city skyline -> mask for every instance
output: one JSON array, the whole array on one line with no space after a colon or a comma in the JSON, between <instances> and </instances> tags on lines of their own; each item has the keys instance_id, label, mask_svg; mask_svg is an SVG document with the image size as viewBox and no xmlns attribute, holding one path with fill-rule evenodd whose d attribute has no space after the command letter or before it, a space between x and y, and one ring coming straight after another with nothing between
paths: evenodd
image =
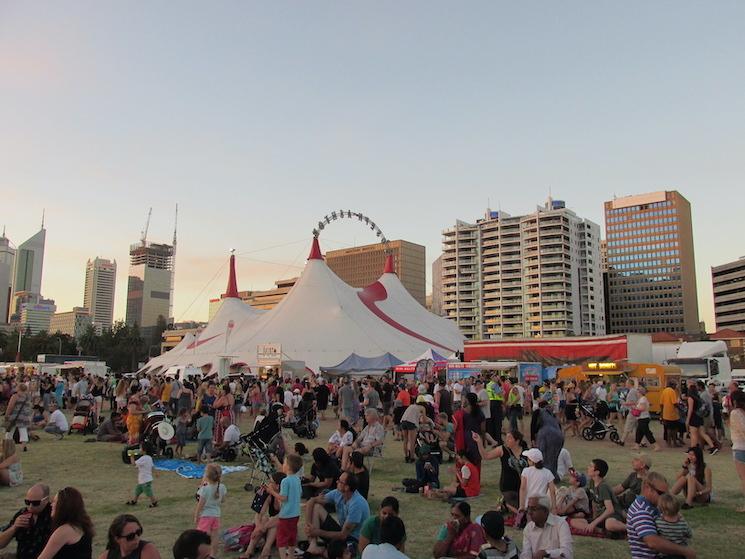
<instances>
[{"instance_id":1,"label":"city skyline","mask_svg":"<svg viewBox=\"0 0 745 559\"><path fill-rule=\"evenodd\" d=\"M431 262L441 253L441 230L458 219L472 222L488 207L525 215L550 193L583 217L603 224L603 201L619 196L674 189L691 201L700 317L713 329L711 267L743 256L736 192L742 192L745 113L742 75L732 69L745 66L744 4L720 3L716 10L691 2L599 6L576 3L542 8L475 3L455 11L446 3L305 6L279 2L263 6L185 4L178 12L157 5L136 13L124 7L16 3L4 5L0 27L0 119L0 174L6 234L16 246L36 233L43 207L47 209L43 292L63 312L80 305L86 261L98 253L122 263L143 227L148 207L155 207L148 238L157 243L171 240L173 203L180 205L174 315L177 321L206 318L208 301L223 291L228 250L236 247L240 289L270 289L275 280L295 275L303 264L315 223L334 208L361 211L375 220L388 238L403 238L426 246L429 291ZM319 238L324 251L374 242L372 233L352 224L334 224ZM127 266L119 265L114 318L124 319Z\"/></svg>"}]
</instances>

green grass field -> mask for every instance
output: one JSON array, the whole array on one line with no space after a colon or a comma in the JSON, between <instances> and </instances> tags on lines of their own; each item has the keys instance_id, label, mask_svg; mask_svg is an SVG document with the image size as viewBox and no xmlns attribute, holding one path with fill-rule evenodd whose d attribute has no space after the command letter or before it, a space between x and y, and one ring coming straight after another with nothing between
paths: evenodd
<instances>
[{"instance_id":1,"label":"green grass field","mask_svg":"<svg viewBox=\"0 0 745 559\"><path fill-rule=\"evenodd\" d=\"M114 517L124 511L136 514L144 526L144 537L157 545L163 557L171 557L170 547L181 531L192 526L197 480L186 480L173 473L159 472L154 485L161 506L150 510L144 500L136 507L124 506L136 482L136 469L121 462L121 445L101 443L84 443L81 435L66 436L62 442L42 433L42 440L32 443L22 458L25 484L14 488L0 488L0 522L4 524L21 505L25 492L31 484L41 481L48 483L54 492L67 484L79 488L85 496L87 508L98 530L93 544L97 555L105 548L107 528ZM686 511L685 515L694 530L694 545L701 558L745 558L745 515L735 513L734 509L742 500L730 453L726 451L707 459L714 472L715 502L707 507ZM413 466L404 462L401 443L389 439L386 444L384 457L375 462L369 499L371 510L375 512L381 499L391 493L401 500L401 515L406 525L408 536L406 552L413 559L430 558L435 532L448 516L448 504L390 490L405 477L414 477ZM620 482L630 471L630 451L607 442L591 442L569 439L567 444L576 468L584 470L590 459L600 457L608 461L611 467L609 478L611 483ZM235 473L224 478L229 490L222 517L223 528L251 522L250 504L253 494L243 490L247 474ZM580 537L575 539L575 557L612 559L629 557L627 542ZM482 496L472 501L474 516L494 506L498 499L499 461L483 463ZM683 459L682 451L664 450L653 454L654 469L673 479ZM305 443L312 449L314 441L322 446L335 427L335 421L328 420L322 423L320 438ZM521 544L520 533L510 529L509 534ZM443 467L441 479L446 484L448 474ZM220 557L234 557L238 554L220 554Z\"/></svg>"}]
</instances>

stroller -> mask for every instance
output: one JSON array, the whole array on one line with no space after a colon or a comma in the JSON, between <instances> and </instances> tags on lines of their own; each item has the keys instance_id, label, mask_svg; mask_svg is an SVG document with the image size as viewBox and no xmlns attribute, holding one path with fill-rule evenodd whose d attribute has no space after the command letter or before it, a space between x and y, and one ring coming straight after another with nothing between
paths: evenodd
<instances>
[{"instance_id":1,"label":"stroller","mask_svg":"<svg viewBox=\"0 0 745 559\"><path fill-rule=\"evenodd\" d=\"M168 445L175 434L172 426L167 420L164 412L160 411L152 411L144 417L140 438L141 442L149 454L154 457L161 457L170 459L174 456L173 448ZM139 445L126 445L122 452L122 459L125 464L130 464L130 453L139 454Z\"/></svg>"},{"instance_id":2,"label":"stroller","mask_svg":"<svg viewBox=\"0 0 745 559\"><path fill-rule=\"evenodd\" d=\"M607 421L610 411L607 402L601 401L596 404L594 409L586 403L580 403L580 410L588 417L592 419L590 426L584 428L581 433L583 438L588 441L597 440L604 440L607 434L611 442L620 445L622 444L621 438L616 427Z\"/></svg>"},{"instance_id":3,"label":"stroller","mask_svg":"<svg viewBox=\"0 0 745 559\"><path fill-rule=\"evenodd\" d=\"M303 398L298 405L295 422L292 426L292 430L295 435L301 438L314 439L317 435L317 431L319 426L313 400Z\"/></svg>"},{"instance_id":4,"label":"stroller","mask_svg":"<svg viewBox=\"0 0 745 559\"><path fill-rule=\"evenodd\" d=\"M86 399L81 399L75 406L73 417L68 434L74 433L72 432L75 431L85 435L94 433L97 426L97 421L92 400Z\"/></svg>"},{"instance_id":5,"label":"stroller","mask_svg":"<svg viewBox=\"0 0 745 559\"><path fill-rule=\"evenodd\" d=\"M282 408L281 404L275 404L267 416L251 433L241 436L239 446L241 455L247 457L250 468L250 475L249 480L244 487L246 491L252 491L255 486L255 479L263 477L267 478L276 471L271 458L272 453L281 461L284 457L284 444L282 436L280 411Z\"/></svg>"}]
</instances>

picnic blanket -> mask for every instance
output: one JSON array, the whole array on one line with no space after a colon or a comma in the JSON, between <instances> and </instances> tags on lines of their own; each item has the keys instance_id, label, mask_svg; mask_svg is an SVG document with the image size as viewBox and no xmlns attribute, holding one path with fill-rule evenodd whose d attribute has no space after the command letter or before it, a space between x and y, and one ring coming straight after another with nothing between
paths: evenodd
<instances>
[{"instance_id":1,"label":"picnic blanket","mask_svg":"<svg viewBox=\"0 0 745 559\"><path fill-rule=\"evenodd\" d=\"M159 459L154 461L154 466L156 470L165 471L170 471L175 472L182 477L190 479L200 479L203 477L206 465L181 459ZM231 473L248 470L248 466L230 466L222 465L222 475L226 475Z\"/></svg>"},{"instance_id":2,"label":"picnic blanket","mask_svg":"<svg viewBox=\"0 0 745 559\"><path fill-rule=\"evenodd\" d=\"M573 536L581 536L597 538L606 539L612 539L609 534L610 533L596 531L589 533L585 532L574 527L570 525L570 530ZM504 519L504 525L510 527L515 527L515 516L511 516ZM623 536L617 539L625 539Z\"/></svg>"}]
</instances>

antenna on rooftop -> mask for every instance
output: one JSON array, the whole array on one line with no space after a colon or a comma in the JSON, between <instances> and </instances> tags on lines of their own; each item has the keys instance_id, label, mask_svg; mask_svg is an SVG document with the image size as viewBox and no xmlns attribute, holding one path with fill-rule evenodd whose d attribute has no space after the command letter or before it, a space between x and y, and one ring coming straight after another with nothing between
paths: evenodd
<instances>
[{"instance_id":1,"label":"antenna on rooftop","mask_svg":"<svg viewBox=\"0 0 745 559\"><path fill-rule=\"evenodd\" d=\"M173 237L173 241L174 249L177 243L177 232L178 212L178 204L176 204L175 209L174 231Z\"/></svg>"},{"instance_id":2,"label":"antenna on rooftop","mask_svg":"<svg viewBox=\"0 0 745 559\"><path fill-rule=\"evenodd\" d=\"M45 209L43 209L42 212L41 229L44 229L45 219Z\"/></svg>"},{"instance_id":3,"label":"antenna on rooftop","mask_svg":"<svg viewBox=\"0 0 745 559\"><path fill-rule=\"evenodd\" d=\"M147 216L146 223L144 229L141 233L141 241L144 246L146 243L147 235L152 212L152 207L150 207Z\"/></svg>"}]
</instances>

